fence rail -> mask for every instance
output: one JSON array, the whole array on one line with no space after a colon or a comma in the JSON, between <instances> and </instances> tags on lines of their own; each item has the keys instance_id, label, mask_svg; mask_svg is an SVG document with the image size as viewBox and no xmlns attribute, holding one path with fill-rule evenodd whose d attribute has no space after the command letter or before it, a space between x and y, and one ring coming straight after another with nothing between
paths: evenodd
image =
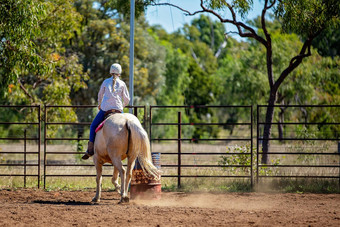
<instances>
[{"instance_id":1,"label":"fence rail","mask_svg":"<svg viewBox=\"0 0 340 227\"><path fill-rule=\"evenodd\" d=\"M190 142L192 143L201 141L210 142L242 141L246 141L250 142L250 152L242 155L248 155L253 160L253 121L252 113L253 111L252 106L211 106L199 105L195 106L191 105L189 106L151 106L149 111L150 115L150 141L173 141L177 142L177 152L172 153L166 152L159 152L163 155L177 155L177 165L162 164L162 167L169 168L177 168L177 175L162 175L162 177L173 177L177 178L177 186L181 188L181 178L200 178L204 177L219 178L235 177L240 178L248 178L253 186L253 164L251 161L249 165L211 165L207 164L203 165L194 165L182 164L182 156L184 155L188 156L207 155L213 156L220 155L233 155L231 154L225 154L214 152L205 152L201 153L193 152L182 152L182 142ZM215 123L197 122L182 122L182 112L192 109L223 109L245 109L249 112L248 121L243 123L237 122L229 123L213 122ZM184 126L234 126L239 125L249 126L248 137L238 138L194 138L196 137L188 138L183 138L182 133ZM229 168L227 167L245 168L249 168L250 170L248 175L240 175L236 176L230 175L183 175L182 170L185 168ZM177 113L177 122L153 122L153 111L159 110L161 109L168 109L179 110ZM158 126L177 126L177 138L153 138L153 128Z\"/></svg>"},{"instance_id":2,"label":"fence rail","mask_svg":"<svg viewBox=\"0 0 340 227\"><path fill-rule=\"evenodd\" d=\"M257 183L260 178L331 178L339 178L339 187L340 185L340 148L339 137L340 131L337 131L336 137L327 138L315 136L311 137L307 134L300 138L294 137L287 137L283 135L273 135L269 138L262 137L260 132L261 126L270 125L274 125L283 127L288 126L305 126L306 130L311 126L315 125L319 127L326 126L339 126L340 124L339 122L307 122L305 118L305 122L276 122L268 123L259 119L261 114L261 110L266 110L270 107L275 109L282 108L286 110L290 108L313 108L314 111L316 107L317 108L323 108L321 109L329 108L336 109L334 112L340 113L340 105L275 105L271 106L263 105L258 105L256 114L257 118L257 131L256 135L257 145L257 164L256 162L257 170ZM260 149L260 144L264 141L300 141L304 143L310 141L316 142L317 141L338 141L338 152L293 152L289 151L289 152L282 151L278 152L264 151ZM336 165L332 164L277 164L273 165L260 163L260 155L264 155L305 156L308 158L313 159L313 156L332 156L336 158L338 157L338 161ZM304 173L298 175L294 174L285 175L275 174L269 176L262 174L260 168L275 168L276 170L282 168L316 168L320 169L325 168L338 168L339 174L338 176L330 175L313 175L307 174L301 175ZM309 114L305 112L304 114Z\"/></svg>"},{"instance_id":3,"label":"fence rail","mask_svg":"<svg viewBox=\"0 0 340 227\"><path fill-rule=\"evenodd\" d=\"M9 167L9 166L14 167L23 167L22 173L18 174L13 174L9 173L9 174L2 173L0 176L9 177L17 176L18 177L23 177L24 183L24 187L26 187L27 177L37 177L37 187L40 188L40 175L41 177L40 169L41 159L40 161L41 154L40 156L41 150L40 151L41 137L41 107L38 105L0 105L0 112L15 110L20 110L18 112L24 109L34 110L35 109L37 110L37 114L35 117L36 122L32 122L32 120L22 119L22 120L30 122L15 121L17 122L5 122L1 119L0 126L6 126L17 125L23 125L28 126L21 132L24 135L20 137L17 136L13 137L0 137L0 141L9 141L7 140L16 141L24 141L23 147L23 151L0 151L0 155L3 154L19 154L23 155L23 163L17 163L13 164L9 163L1 164L0 166ZM32 125L38 126L36 132L37 133L36 137L27 137L27 130L31 124ZM37 145L37 152L27 152L27 141L36 141ZM27 155L36 155L37 164L31 164L27 163ZM27 174L27 167L36 167L36 174Z\"/></svg>"},{"instance_id":4,"label":"fence rail","mask_svg":"<svg viewBox=\"0 0 340 227\"><path fill-rule=\"evenodd\" d=\"M320 121L307 122L305 117L303 122L288 121L272 121L271 126L280 128L299 127L307 129L314 127L321 129L332 126L333 134L325 136L316 135L312 136L298 136L293 133L281 135L277 132L271 134L270 138L265 138L261 135L264 126L268 124L261 118L269 106L279 111L293 109L304 110L301 116L309 111L331 109L331 113L340 113L340 105L276 105L272 106L258 105L255 112L252 106L220 106L190 105L188 106L150 106L147 116L146 106L138 106L126 107L133 109L136 116L141 111L140 118L145 129L148 129L151 144L171 143L175 145L175 150L170 152L162 150L158 152L164 157L173 157L174 163L163 163L161 168L172 169L172 173L163 174L162 178L177 178L177 186L181 187L183 178L240 178L249 179L251 185L256 181L267 178L302 178L339 179L340 187L340 166L339 119L335 118L336 122ZM90 121L68 121L62 122L49 120L49 110L53 115L53 108L72 109L79 109L83 111L97 107L93 105L70 106L60 105L53 106L47 105L43 107L26 105L16 106L0 105L4 117L10 111L15 110L17 115L25 119L17 122L9 122L0 117L0 127L7 128L17 125L24 129L20 134L0 136L0 141L23 141L23 151L0 150L0 155L23 155L19 163L1 162L0 167L20 167L22 172L18 173L1 173L0 177L24 177L24 188L28 177L37 177L37 187L39 188L42 180L45 189L47 179L55 177L93 177L93 174L62 174L58 172L51 173L47 167L93 167L93 164L73 163L62 163L54 162L53 155L68 155L72 156L83 153L76 151L51 151L48 143L59 143L63 141L84 141L89 139L83 136L73 137L67 135L63 137L53 137L48 134L54 130L49 127L85 127L90 125ZM292 147L288 150L274 150L262 151L261 144L265 141L272 141L272 143L278 143L290 145L291 142L298 143L309 143L313 145L319 141L325 142L330 141L338 144L338 152L333 152L320 150L311 152ZM188 144L227 144L237 142L245 142L250 144L249 152L243 153L234 152L222 153L214 150L194 152L183 149ZM244 136L234 137L225 136L219 137L213 136L207 138L193 135L187 137L188 128L193 130L201 128L205 131L214 127L241 127L246 128ZM187 158L208 157L217 157L222 155L230 157L244 155L251 159L250 164L228 164L224 165L216 163L186 163ZM210 111L220 111L222 110L235 111L244 110L246 122L210 122L206 114ZM189 174L184 171L190 169L207 169L205 168L217 169L228 168L247 169L244 174L237 175L229 174ZM259 162L261 155L268 155L272 157L289 157L285 163L263 164ZM296 164L295 160L301 157L312 160L330 156L334 163L314 163L306 161L302 164ZM156 131L163 127L173 127L175 133L168 138L162 137L154 137ZM287 174L287 170L301 168L307 170L319 169L323 174L304 172L297 174ZM192 113L206 113L202 121L189 120ZM157 111L171 112L171 120L160 117L155 118ZM28 141L37 143L37 151L27 151L27 145ZM36 111L35 118L26 119L25 111ZM43 161L41 157L41 132L43 132ZM34 163L27 161L28 154L35 157ZM264 169L270 169L277 172L268 175ZM28 172L27 167L36 168L35 173ZM253 150L254 140L257 146ZM112 176L103 174L104 178ZM27 130L31 131L30 135L27 135ZM256 133L252 134L255 127ZM339 172L338 176L333 174ZM36 126L36 130L31 129Z\"/></svg>"}]
</instances>

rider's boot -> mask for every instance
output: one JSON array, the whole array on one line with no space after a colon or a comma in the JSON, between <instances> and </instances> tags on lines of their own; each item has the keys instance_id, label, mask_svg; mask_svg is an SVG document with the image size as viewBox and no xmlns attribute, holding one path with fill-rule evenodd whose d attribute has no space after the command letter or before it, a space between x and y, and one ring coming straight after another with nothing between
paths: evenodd
<instances>
[{"instance_id":1,"label":"rider's boot","mask_svg":"<svg viewBox=\"0 0 340 227\"><path fill-rule=\"evenodd\" d=\"M85 160L94 155L94 143L90 141L88 143L88 148L84 155L82 157L83 160Z\"/></svg>"}]
</instances>

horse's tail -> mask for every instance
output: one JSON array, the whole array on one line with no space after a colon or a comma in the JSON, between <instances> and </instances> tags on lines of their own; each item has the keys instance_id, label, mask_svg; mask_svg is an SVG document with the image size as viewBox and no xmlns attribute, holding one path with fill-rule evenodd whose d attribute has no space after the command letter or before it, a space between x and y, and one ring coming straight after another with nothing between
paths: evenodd
<instances>
[{"instance_id":1,"label":"horse's tail","mask_svg":"<svg viewBox=\"0 0 340 227\"><path fill-rule=\"evenodd\" d=\"M149 138L146 132L141 125L137 118L135 119L129 119L127 122L127 127L129 130L131 134L129 137L129 142L132 146L132 151L137 152L138 152L138 161L143 171L150 175L155 179L158 180L160 177L160 173L158 169L153 165L151 155ZM129 152L131 152L130 149Z\"/></svg>"}]
</instances>

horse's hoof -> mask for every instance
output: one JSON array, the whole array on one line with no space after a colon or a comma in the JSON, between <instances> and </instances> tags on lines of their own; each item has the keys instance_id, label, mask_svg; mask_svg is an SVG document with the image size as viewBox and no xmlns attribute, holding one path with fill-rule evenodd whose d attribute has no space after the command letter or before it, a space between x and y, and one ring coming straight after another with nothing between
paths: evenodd
<instances>
[{"instance_id":1,"label":"horse's hoof","mask_svg":"<svg viewBox=\"0 0 340 227\"><path fill-rule=\"evenodd\" d=\"M119 203L119 204L128 203L129 203L129 198L128 197L124 197L123 199L122 197Z\"/></svg>"},{"instance_id":2,"label":"horse's hoof","mask_svg":"<svg viewBox=\"0 0 340 227\"><path fill-rule=\"evenodd\" d=\"M101 202L100 201L100 199L95 197L92 199L92 202L97 203Z\"/></svg>"}]
</instances>

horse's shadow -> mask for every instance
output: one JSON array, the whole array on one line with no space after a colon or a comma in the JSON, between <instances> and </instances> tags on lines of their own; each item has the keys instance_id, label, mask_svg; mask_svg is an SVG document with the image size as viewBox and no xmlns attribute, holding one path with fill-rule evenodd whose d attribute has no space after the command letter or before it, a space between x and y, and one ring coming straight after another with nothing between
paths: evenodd
<instances>
[{"instance_id":1,"label":"horse's shadow","mask_svg":"<svg viewBox=\"0 0 340 227\"><path fill-rule=\"evenodd\" d=\"M99 204L101 203L91 202L86 202L73 200L63 201L58 201L40 200L34 200L33 203L41 204L54 205L63 205L80 206L97 205L101 205ZM103 198L100 200L104 201L107 200L118 200L120 199L112 198ZM102 206L103 204L103 203L101 204Z\"/></svg>"},{"instance_id":2,"label":"horse's shadow","mask_svg":"<svg viewBox=\"0 0 340 227\"><path fill-rule=\"evenodd\" d=\"M93 205L99 205L98 203L88 202L77 201L73 200L65 201L55 201L39 200L34 200L33 203L41 204L54 205L69 205L76 206Z\"/></svg>"}]
</instances>

